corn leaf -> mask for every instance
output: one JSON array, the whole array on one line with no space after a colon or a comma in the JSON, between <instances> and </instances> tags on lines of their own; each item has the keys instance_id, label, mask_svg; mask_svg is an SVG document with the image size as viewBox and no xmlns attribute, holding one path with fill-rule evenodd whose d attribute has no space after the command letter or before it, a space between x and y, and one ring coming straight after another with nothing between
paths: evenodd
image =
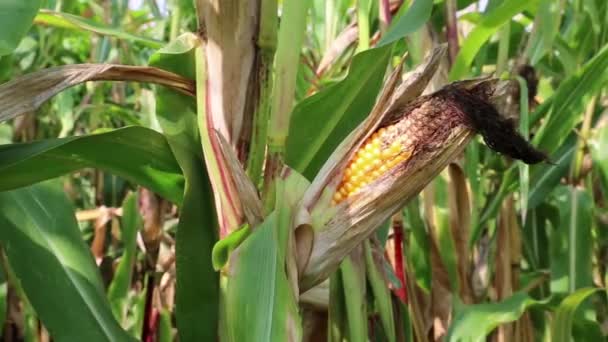
<instances>
[{"instance_id":1,"label":"corn leaf","mask_svg":"<svg viewBox=\"0 0 608 342\"><path fill-rule=\"evenodd\" d=\"M4 145L0 146L0 176L3 180L0 184L0 190L10 190L59 176L88 167L94 167L120 176L135 183L149 188L178 205L182 204L183 190L183 177L165 137L155 131L141 127L127 127L103 133L58 139L49 139L29 143Z\"/></svg>"},{"instance_id":2,"label":"corn leaf","mask_svg":"<svg viewBox=\"0 0 608 342\"><path fill-rule=\"evenodd\" d=\"M574 317L577 310L582 303L590 296L598 292L601 289L593 288L581 288L564 299L560 304L555 313L555 317L551 326L551 337L553 342L567 342L572 340L571 335Z\"/></svg>"},{"instance_id":3,"label":"corn leaf","mask_svg":"<svg viewBox=\"0 0 608 342\"><path fill-rule=\"evenodd\" d=\"M559 148L555 153L552 160L554 164L543 164L533 167L530 177L530 186L528 202L528 209L532 209L539 205L546 200L546 196L558 185L562 177L567 174L573 158L576 147L576 142L575 135L571 135Z\"/></svg>"},{"instance_id":4,"label":"corn leaf","mask_svg":"<svg viewBox=\"0 0 608 342\"><path fill-rule=\"evenodd\" d=\"M6 275L4 269L0 274L0 334L2 334L4 330L4 325L6 321L7 317L8 299L8 283Z\"/></svg>"},{"instance_id":5,"label":"corn leaf","mask_svg":"<svg viewBox=\"0 0 608 342\"><path fill-rule=\"evenodd\" d=\"M433 0L415 0L405 13L395 20L387 32L378 43L378 47L389 44L407 35L415 32L427 22L431 14L433 6Z\"/></svg>"},{"instance_id":6,"label":"corn leaf","mask_svg":"<svg viewBox=\"0 0 608 342\"><path fill-rule=\"evenodd\" d=\"M154 83L173 88L185 94L195 95L193 82L178 75L158 68L120 65L114 64L74 64L44 69L18 77L0 86L0 122L7 120L24 113L35 111L46 101L63 90L88 81L132 81Z\"/></svg>"},{"instance_id":7,"label":"corn leaf","mask_svg":"<svg viewBox=\"0 0 608 342\"><path fill-rule=\"evenodd\" d=\"M0 238L11 266L27 297L55 340L64 341L135 341L120 326L114 318L104 290L101 278L90 251L82 239L71 204L61 188L49 183L44 183L21 189L0 193L0 224L3 228L0 232ZM58 315L57 308L69 308ZM41 285L46 291L40 291Z\"/></svg>"},{"instance_id":8,"label":"corn leaf","mask_svg":"<svg viewBox=\"0 0 608 342\"><path fill-rule=\"evenodd\" d=\"M608 125L604 125L599 127L589 144L591 149L591 154L593 159L597 164L606 179L608 179Z\"/></svg>"},{"instance_id":9,"label":"corn leaf","mask_svg":"<svg viewBox=\"0 0 608 342\"><path fill-rule=\"evenodd\" d=\"M592 262L593 245L592 232L593 204L591 196L586 190L562 186L556 189L555 195L560 215L559 226L552 232L550 245L551 251L551 289L553 293L563 292L573 292L580 288L592 285Z\"/></svg>"},{"instance_id":10,"label":"corn leaf","mask_svg":"<svg viewBox=\"0 0 608 342\"><path fill-rule=\"evenodd\" d=\"M540 60L550 49L559 31L559 27L562 17L562 13L561 13L564 1L544 0L540 0L540 2L534 24L534 28L525 54L530 58L531 65L536 65Z\"/></svg>"},{"instance_id":11,"label":"corn leaf","mask_svg":"<svg viewBox=\"0 0 608 342\"><path fill-rule=\"evenodd\" d=\"M9 54L16 48L23 37L27 32L32 24L32 22L42 2L41 0L30 0L26 1L18 0L4 0L0 2L0 20L3 24L3 28L0 32L0 56Z\"/></svg>"},{"instance_id":12,"label":"corn leaf","mask_svg":"<svg viewBox=\"0 0 608 342\"><path fill-rule=\"evenodd\" d=\"M388 341L392 342L396 341L395 328L395 322L393 312L392 296L388 285L383 276L381 264L383 256L382 254L378 255L381 250L375 251L373 248L369 240L364 242L365 264L367 272L366 272L368 281L371 286L372 291L376 308L379 314ZM376 262L376 258L380 260Z\"/></svg>"},{"instance_id":13,"label":"corn leaf","mask_svg":"<svg viewBox=\"0 0 608 342\"><path fill-rule=\"evenodd\" d=\"M298 310L298 299L297 270L292 256L295 252L294 237L292 227L294 210L300 201L307 187L307 181L300 175L288 168L284 168L276 183L276 208L230 256L225 307L226 312L225 317L228 323L228 341L296 341L302 338L301 320ZM259 317L266 317L261 321Z\"/></svg>"},{"instance_id":14,"label":"corn leaf","mask_svg":"<svg viewBox=\"0 0 608 342\"><path fill-rule=\"evenodd\" d=\"M533 307L545 306L549 301L538 301L528 296L526 293L519 292L500 302L469 305L456 305L453 321L447 333L445 341L454 342L459 341L480 342L486 340L486 336L499 325L515 321L527 310Z\"/></svg>"},{"instance_id":15,"label":"corn leaf","mask_svg":"<svg viewBox=\"0 0 608 342\"><path fill-rule=\"evenodd\" d=\"M373 105L377 94L380 89L390 53L392 47L388 46L365 51L355 56L348 74L344 80L308 98L297 104L293 111L286 146L286 163L309 179L313 178L329 156L342 140L367 116Z\"/></svg>"},{"instance_id":16,"label":"corn leaf","mask_svg":"<svg viewBox=\"0 0 608 342\"><path fill-rule=\"evenodd\" d=\"M341 272L337 271L332 274L329 280L330 284L329 295L328 322L328 342L340 342L344 341L347 329L347 319L344 288L342 280Z\"/></svg>"},{"instance_id":17,"label":"corn leaf","mask_svg":"<svg viewBox=\"0 0 608 342\"><path fill-rule=\"evenodd\" d=\"M137 242L136 240L138 231L143 224L143 221L139 212L138 203L138 196L132 192L125 199L122 206L123 210L123 215L121 221L121 240L123 244L123 253L112 280L108 289L108 296L114 315L119 322L123 322L125 318L128 301L128 296L133 274L133 269L136 260Z\"/></svg>"},{"instance_id":18,"label":"corn leaf","mask_svg":"<svg viewBox=\"0 0 608 342\"><path fill-rule=\"evenodd\" d=\"M580 121L582 117L586 96L594 94L608 79L608 44L605 44L601 50L576 73L562 82L553 96L554 100L551 108L551 112L545 119L545 121L534 138L534 144L543 150L550 152L556 151L567 135Z\"/></svg>"},{"instance_id":19,"label":"corn leaf","mask_svg":"<svg viewBox=\"0 0 608 342\"><path fill-rule=\"evenodd\" d=\"M525 9L536 4L538 0L506 0L485 15L482 20L467 36L463 43L449 74L449 79L453 81L463 78L469 71L469 67L482 46L493 34L499 30L502 25L511 20L511 18Z\"/></svg>"},{"instance_id":20,"label":"corn leaf","mask_svg":"<svg viewBox=\"0 0 608 342\"><path fill-rule=\"evenodd\" d=\"M301 336L300 323L297 314L297 304L293 293L291 293L284 265L280 263L282 258L279 254L282 247L278 245L278 229L286 229L290 227L279 227L278 213L274 212L231 254L230 263L230 276L228 280L226 304L226 318L229 323L228 341L276 341L299 340L296 336Z\"/></svg>"},{"instance_id":21,"label":"corn leaf","mask_svg":"<svg viewBox=\"0 0 608 342\"><path fill-rule=\"evenodd\" d=\"M81 31L83 30L88 31L102 35L140 43L145 46L156 49L161 48L165 43L154 39L153 39L132 34L119 28L110 27L76 15L48 10L46 9L41 9L34 19L34 23L38 25L42 25Z\"/></svg>"},{"instance_id":22,"label":"corn leaf","mask_svg":"<svg viewBox=\"0 0 608 342\"><path fill-rule=\"evenodd\" d=\"M428 293L431 288L431 271L430 250L428 230L420 210L420 197L418 196L411 200L403 211L406 225L410 232L410 237L409 244L405 249L406 255L405 260L415 279L416 284L423 290Z\"/></svg>"},{"instance_id":23,"label":"corn leaf","mask_svg":"<svg viewBox=\"0 0 608 342\"><path fill-rule=\"evenodd\" d=\"M214 271L212 263L212 248L217 239L217 224L211 188L202 155L201 144L196 121L196 107L193 98L159 87L156 91L156 109L160 124L186 180L183 205L180 211L180 218L177 229L176 244L176 267L177 271L176 306L175 311L180 341L208 341L217 339L219 303L219 275ZM150 64L175 72L185 77L194 78L195 68L193 41L186 38L178 39L153 55L150 60Z\"/></svg>"},{"instance_id":24,"label":"corn leaf","mask_svg":"<svg viewBox=\"0 0 608 342\"><path fill-rule=\"evenodd\" d=\"M367 341L368 333L367 325L368 320L367 316L365 266L362 246L357 246L349 256L342 261L339 270L341 274L342 284L342 289L344 292L344 301L346 312L347 341L362 342Z\"/></svg>"}]
</instances>

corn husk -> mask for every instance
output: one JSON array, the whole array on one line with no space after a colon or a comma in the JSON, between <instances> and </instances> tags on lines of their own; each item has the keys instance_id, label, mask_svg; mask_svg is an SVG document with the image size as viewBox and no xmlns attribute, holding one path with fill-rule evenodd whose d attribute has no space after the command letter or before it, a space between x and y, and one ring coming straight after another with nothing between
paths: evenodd
<instances>
[{"instance_id":1,"label":"corn husk","mask_svg":"<svg viewBox=\"0 0 608 342\"><path fill-rule=\"evenodd\" d=\"M341 260L374 232L377 227L404 206L411 198L415 196L455 158L459 155L478 130L480 118L484 121L483 112L495 108L490 104L500 98L501 83L494 79L481 79L453 83L432 94L419 97L433 76L439 63L445 54L445 47L438 47L407 80L400 84L401 67L396 68L389 78L370 115L333 153L312 183L305 195L300 207L300 217L308 217L308 222L297 222L301 224L311 224L315 232L312 252L301 277L300 289L305 290L323 281L337 268ZM410 157L365 186L336 205L331 204L333 196L339 186L346 166L360 147L378 128L393 124L400 125L399 138L406 136L406 148Z\"/></svg>"}]
</instances>

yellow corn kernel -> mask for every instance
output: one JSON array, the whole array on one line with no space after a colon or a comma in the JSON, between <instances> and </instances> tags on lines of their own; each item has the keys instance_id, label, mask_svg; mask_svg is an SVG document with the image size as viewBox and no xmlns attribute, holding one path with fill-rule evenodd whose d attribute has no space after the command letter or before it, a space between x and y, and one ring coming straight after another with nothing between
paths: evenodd
<instances>
[{"instance_id":1,"label":"yellow corn kernel","mask_svg":"<svg viewBox=\"0 0 608 342\"><path fill-rule=\"evenodd\" d=\"M350 196L358 192L362 188L375 181L392 168L410 158L411 153L403 150L404 148L405 137L396 136L396 128L392 127L386 128L381 128L370 136L366 142L362 144L357 152L353 155L353 159L349 162L337 191L333 198L333 203L338 204Z\"/></svg>"},{"instance_id":2,"label":"yellow corn kernel","mask_svg":"<svg viewBox=\"0 0 608 342\"><path fill-rule=\"evenodd\" d=\"M362 170L364 174L368 174L369 172L373 171L374 165L370 163L369 163L365 165L364 166Z\"/></svg>"},{"instance_id":3,"label":"yellow corn kernel","mask_svg":"<svg viewBox=\"0 0 608 342\"><path fill-rule=\"evenodd\" d=\"M391 144L390 149L390 150L393 155L399 154L397 153L401 152L401 143L398 141L396 141Z\"/></svg>"},{"instance_id":4,"label":"yellow corn kernel","mask_svg":"<svg viewBox=\"0 0 608 342\"><path fill-rule=\"evenodd\" d=\"M338 203L342 201L344 198L340 192L336 192L333 197L333 199L334 203Z\"/></svg>"},{"instance_id":5,"label":"yellow corn kernel","mask_svg":"<svg viewBox=\"0 0 608 342\"><path fill-rule=\"evenodd\" d=\"M348 196L348 192L346 188L341 188L339 191L342 196L346 197Z\"/></svg>"},{"instance_id":6,"label":"yellow corn kernel","mask_svg":"<svg viewBox=\"0 0 608 342\"><path fill-rule=\"evenodd\" d=\"M373 147L379 150L381 146L381 141L379 137L377 136L372 136L372 143Z\"/></svg>"}]
</instances>

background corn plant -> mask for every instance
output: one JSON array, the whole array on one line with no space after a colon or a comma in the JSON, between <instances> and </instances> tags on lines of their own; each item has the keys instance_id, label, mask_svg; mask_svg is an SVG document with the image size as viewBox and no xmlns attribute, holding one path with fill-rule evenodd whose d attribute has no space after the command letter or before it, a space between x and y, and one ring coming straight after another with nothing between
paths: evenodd
<instances>
[{"instance_id":1,"label":"background corn plant","mask_svg":"<svg viewBox=\"0 0 608 342\"><path fill-rule=\"evenodd\" d=\"M608 4L602 0L412 0L245 1L189 0L146 1L4 0L0 2L0 79L0 111L0 244L1 248L0 325L4 341L173 341L244 340L419 341L434 340L597 341L608 335L606 295L608 144L605 86L608 79ZM289 244L312 231L292 231L297 202L333 151L369 115L384 83L406 52L404 71L412 71L435 46L448 43L448 57L442 61L430 88L437 89L451 81L492 74L517 81L508 116L518 123L519 131L550 156L551 162L530 166L499 156L476 138L433 182L351 253L327 281L299 294L298 274L307 249Z\"/></svg>"}]
</instances>

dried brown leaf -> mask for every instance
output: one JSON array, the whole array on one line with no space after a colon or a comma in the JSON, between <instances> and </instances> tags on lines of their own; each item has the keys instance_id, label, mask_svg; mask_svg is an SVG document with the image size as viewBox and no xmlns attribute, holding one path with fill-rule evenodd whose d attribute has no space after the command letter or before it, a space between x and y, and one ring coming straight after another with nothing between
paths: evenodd
<instances>
[{"instance_id":1,"label":"dried brown leaf","mask_svg":"<svg viewBox=\"0 0 608 342\"><path fill-rule=\"evenodd\" d=\"M449 177L450 177L448 197L450 212L450 227L456 253L460 297L465 304L471 304L473 301L473 295L469 281L469 277L470 271L468 241L471 218L471 213L469 195L466 181L466 177L461 167L455 163L451 163L448 168Z\"/></svg>"},{"instance_id":2,"label":"dried brown leaf","mask_svg":"<svg viewBox=\"0 0 608 342\"><path fill-rule=\"evenodd\" d=\"M511 257L512 251L510 231L519 228L512 226L511 214L514 210L514 200L512 195L505 200L501 209L497 227L495 274L494 284L498 301L508 298L513 294L512 278ZM496 332L496 340L502 342L513 340L514 328L514 324L510 323L499 326Z\"/></svg>"},{"instance_id":3,"label":"dried brown leaf","mask_svg":"<svg viewBox=\"0 0 608 342\"><path fill-rule=\"evenodd\" d=\"M259 20L258 16L260 0L245 1L229 0L199 0L196 5L200 23L204 23L205 52L207 79L207 107L211 116L212 128L221 132L234 149L237 150L237 141L246 122L250 123L253 116L253 106L246 108L247 101L255 101L253 98L257 92L253 70L254 61L259 50L256 45Z\"/></svg>"},{"instance_id":4,"label":"dried brown leaf","mask_svg":"<svg viewBox=\"0 0 608 342\"><path fill-rule=\"evenodd\" d=\"M89 81L133 81L160 84L169 87L187 95L195 96L194 82L178 75L158 68L109 64L75 64L45 69L19 77L0 86L0 122L10 119L21 114L34 111L50 98L60 92L75 85Z\"/></svg>"},{"instance_id":5,"label":"dried brown leaf","mask_svg":"<svg viewBox=\"0 0 608 342\"><path fill-rule=\"evenodd\" d=\"M215 131L217 140L219 144L221 153L226 165L227 169L222 171L227 172L227 176L231 178L234 184L239 201L246 219L253 229L264 220L262 203L255 186L249 178L246 173L229 143L226 140L219 131Z\"/></svg>"},{"instance_id":6,"label":"dried brown leaf","mask_svg":"<svg viewBox=\"0 0 608 342\"><path fill-rule=\"evenodd\" d=\"M358 26L354 23L352 23L342 31L334 40L323 56L315 72L317 76L325 73L329 69L336 59L340 57L348 47L354 44L357 39L358 35Z\"/></svg>"}]
</instances>

